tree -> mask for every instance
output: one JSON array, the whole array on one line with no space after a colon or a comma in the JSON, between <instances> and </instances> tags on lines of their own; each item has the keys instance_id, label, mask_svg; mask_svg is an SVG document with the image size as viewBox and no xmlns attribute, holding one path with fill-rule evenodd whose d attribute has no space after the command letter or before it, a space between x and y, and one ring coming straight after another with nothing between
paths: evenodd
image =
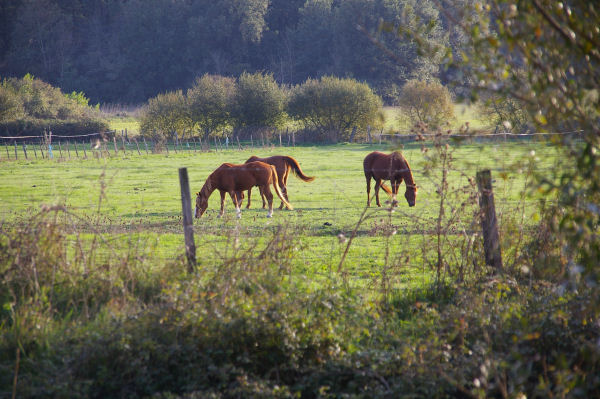
<instances>
[{"instance_id":1,"label":"tree","mask_svg":"<svg viewBox=\"0 0 600 399\"><path fill-rule=\"evenodd\" d=\"M0 83L0 122L10 121L21 118L25 115L23 103L22 99L19 96L14 87L5 80Z\"/></svg>"},{"instance_id":2,"label":"tree","mask_svg":"<svg viewBox=\"0 0 600 399\"><path fill-rule=\"evenodd\" d=\"M430 82L415 80L410 80L403 86L399 100L399 104L404 113L411 119L412 124L421 123L425 123L431 128L437 128L444 122L446 122L454 118L453 100L447 88L435 81Z\"/></svg>"},{"instance_id":3,"label":"tree","mask_svg":"<svg viewBox=\"0 0 600 399\"><path fill-rule=\"evenodd\" d=\"M190 130L192 126L191 120L186 108L184 94L180 91L164 93L150 99L144 108L140 120L140 131L144 136L159 140L165 140L173 136L177 132L182 138L186 129Z\"/></svg>"},{"instance_id":4,"label":"tree","mask_svg":"<svg viewBox=\"0 0 600 399\"><path fill-rule=\"evenodd\" d=\"M365 128L370 124L376 123L382 104L381 98L375 94L367 84L359 82L353 79L342 79L330 76L326 76L318 80L309 79L304 83L294 88L288 107L288 112L292 117L301 122L308 128L315 129L322 133L334 132L338 140L347 139L353 127Z\"/></svg>"},{"instance_id":5,"label":"tree","mask_svg":"<svg viewBox=\"0 0 600 399\"><path fill-rule=\"evenodd\" d=\"M563 163L538 180L539 187L556 196L558 201L547 214L545 224L551 228L554 241L549 247L561 253L553 259L561 265L555 269L564 274L570 267L572 273L582 272L589 287L597 287L600 282L600 236L598 232L600 225L600 111L600 32L598 28L600 12L594 4L585 0L562 2L543 0L512 2L501 0L488 0L467 9L460 25L470 34L470 46L460 60L454 60L454 65L470 75L477 84L474 97L481 92L518 100L539 130L579 133L574 138L569 134L560 135L558 141L564 154ZM542 267L550 267L551 259L547 257Z\"/></svg>"},{"instance_id":6,"label":"tree","mask_svg":"<svg viewBox=\"0 0 600 399\"><path fill-rule=\"evenodd\" d=\"M193 87L188 90L186 96L191 122L203 131L205 141L211 133L224 128L232 124L232 119L231 110L236 87L234 78L225 77L206 74L197 79Z\"/></svg>"},{"instance_id":7,"label":"tree","mask_svg":"<svg viewBox=\"0 0 600 399\"><path fill-rule=\"evenodd\" d=\"M233 108L235 119L235 125L238 127L259 128L270 127L278 127L282 125L285 120L286 93L282 90L274 79L272 74L256 73L252 74L245 72L238 79L237 89L234 98Z\"/></svg>"}]
</instances>

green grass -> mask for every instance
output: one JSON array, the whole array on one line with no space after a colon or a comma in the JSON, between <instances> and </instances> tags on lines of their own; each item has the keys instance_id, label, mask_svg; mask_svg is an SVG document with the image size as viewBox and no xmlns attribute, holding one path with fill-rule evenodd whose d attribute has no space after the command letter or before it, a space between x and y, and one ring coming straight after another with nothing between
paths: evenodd
<instances>
[{"instance_id":1,"label":"green grass","mask_svg":"<svg viewBox=\"0 0 600 399\"><path fill-rule=\"evenodd\" d=\"M139 122L138 118L131 116L110 116L108 120L110 130L116 130L117 132L126 131L128 132L128 137L133 137L139 135Z\"/></svg>"},{"instance_id":2,"label":"green grass","mask_svg":"<svg viewBox=\"0 0 600 399\"><path fill-rule=\"evenodd\" d=\"M485 121L480 119L478 114L476 105L470 105L462 103L454 103L454 110L455 120L450 121L450 129L456 131L462 127L468 122L470 130L481 130L490 129L489 124ZM409 122L405 122L399 119L402 115L399 107L387 106L383 108L384 122L384 132L393 133L401 132L400 133L409 131L411 126Z\"/></svg>"},{"instance_id":3,"label":"green grass","mask_svg":"<svg viewBox=\"0 0 600 399\"><path fill-rule=\"evenodd\" d=\"M289 196L295 210L276 210L272 219L267 219L257 190L253 191L252 209L243 209L241 220L236 218L230 198L226 199L225 217L219 220L219 193L212 193L206 215L193 221L200 264L209 267L216 264L228 238L236 234L251 241L269 234L283 224L299 234L299 245L294 261L296 271L319 278L336 271L346 245L338 235L350 236L366 204L365 181L362 166L363 157L372 150L389 150L382 146L340 144L340 145L196 152L144 155L140 156L134 152L102 159L5 161L0 170L0 200L2 204L0 219L12 222L36 212L44 204L64 204L82 219L73 222L83 231L97 229L114 238L129 233L140 234L154 243L157 261L170 259L183 253L183 243L178 168L187 166L192 193L199 191L208 175L223 162L243 163L250 155L268 156L281 153L295 157L307 175L316 176L315 182L305 183L291 175L288 183ZM368 285L385 264L385 251L389 249L387 264L402 268L401 283L428 280L430 274L421 267L432 262L433 239L439 208L439 196L436 191L441 179L441 169L435 162L434 149L430 147L426 152L418 145L407 145L403 151L411 166L419 189L416 207L409 208L401 194L399 207L391 214L384 208L371 207L348 253L346 266L357 283ZM492 168L497 211L501 220L519 217L527 225L536 211L536 199L523 197L523 191L529 184L528 165L542 172L552 167L556 156L553 146L535 142L488 144L461 144L453 149L454 167L449 173L449 189L456 193L447 199L446 212L468 196L462 190L479 169ZM469 204L461 211L454 228L472 230L478 228L473 221L474 204ZM397 232L387 241L382 231L390 223ZM445 244L450 252L453 245L451 237ZM382 191L381 199L384 203L388 198ZM280 201L276 198L273 203L277 207Z\"/></svg>"}]
</instances>

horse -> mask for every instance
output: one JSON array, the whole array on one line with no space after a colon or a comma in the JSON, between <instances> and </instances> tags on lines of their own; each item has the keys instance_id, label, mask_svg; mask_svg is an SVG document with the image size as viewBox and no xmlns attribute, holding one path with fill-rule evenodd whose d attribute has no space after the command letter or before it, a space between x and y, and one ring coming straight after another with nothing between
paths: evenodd
<instances>
[{"instance_id":1,"label":"horse","mask_svg":"<svg viewBox=\"0 0 600 399\"><path fill-rule=\"evenodd\" d=\"M376 151L368 154L363 161L363 165L367 186L367 206L370 206L370 186L371 178L375 179L375 194L377 206L381 206L379 199L379 189L380 187L393 198L393 204L397 203L396 198L399 188L400 183L404 181L406 186L405 197L410 207L414 206L416 202L417 187L414 181L410 167L407 161L402 154L396 151L390 154L386 154ZM381 180L390 180L392 188L391 191Z\"/></svg>"},{"instance_id":2,"label":"horse","mask_svg":"<svg viewBox=\"0 0 600 399\"><path fill-rule=\"evenodd\" d=\"M277 172L274 166L261 162L250 162L245 164L237 165L229 163L224 163L209 175L201 190L197 193L196 202L195 217L198 218L203 215L208 206L208 200L210 196L215 189L219 190L221 197L221 207L219 217L223 216L224 212L225 194L228 192L236 209L237 218L241 218L241 206L243 195L243 191L248 190L252 187L258 186L261 194L265 196L268 202L269 206L268 218L272 217L273 211L273 196L268 185L272 184L275 191L278 196L288 209L293 209L292 205L287 201L283 195L279 186Z\"/></svg>"},{"instance_id":3,"label":"horse","mask_svg":"<svg viewBox=\"0 0 600 399\"><path fill-rule=\"evenodd\" d=\"M278 183L287 201L289 202L287 187L287 182L290 171L293 171L298 178L306 182L314 181L315 177L306 176L301 169L297 160L289 156L276 155L274 156L264 158L260 158L256 156L251 156L245 163L259 161L275 166L279 179ZM246 208L250 208L251 200L251 189L248 189L248 200ZM261 207L265 208L265 199L262 195L263 206ZM283 208L284 203L282 200L279 209Z\"/></svg>"}]
</instances>

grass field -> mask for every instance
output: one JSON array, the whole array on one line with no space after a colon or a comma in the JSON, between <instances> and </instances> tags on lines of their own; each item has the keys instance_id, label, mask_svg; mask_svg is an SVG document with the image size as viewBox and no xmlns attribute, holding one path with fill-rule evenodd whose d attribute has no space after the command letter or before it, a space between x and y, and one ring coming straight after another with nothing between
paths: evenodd
<instances>
[{"instance_id":1,"label":"grass field","mask_svg":"<svg viewBox=\"0 0 600 399\"><path fill-rule=\"evenodd\" d=\"M227 198L224 219L218 219L219 197L217 191L211 196L206 214L193 222L200 264L209 267L230 244L233 236L241 237L244 242L260 241L282 226L300 236L294 263L298 273L317 277L327 275L337 268L346 245L366 205L365 181L362 166L364 156L374 150L389 150L385 147L354 144L285 148L259 148L221 151L119 156L101 159L54 161L41 160L4 162L0 171L1 218L7 222L13 222L37 212L42 204L65 204L79 219L73 222L81 233L97 229L116 241L127 241L128 235L133 234L146 242L157 262L183 254L183 243L178 168L187 166L192 192L198 192L210 172L223 162L243 163L250 155L268 156L281 153L295 157L307 175L316 176L315 182L305 183L291 176L288 182L289 198L295 210L275 211L273 219L266 219L257 189L253 194L252 208L243 210L241 220L236 219L231 200ZM417 206L409 208L401 194L399 207L392 214L385 208L372 207L360 227L348 253L345 265L357 281L367 282L386 263L405 268L400 275L404 283L428 280L431 273L423 267L434 262L433 245L440 207L440 196L437 192L442 178L442 169L434 147L411 144L402 150L408 160L419 188ZM463 144L451 148L453 163L448 170L448 184L443 224L458 237L461 231L471 231L478 228L473 215L477 208L474 203L459 207L457 202L466 202L474 189L469 181L480 169L491 168L493 176L497 211L501 220L519 217L526 225L536 211L536 198L524 196L532 168L540 173L552 167L556 152L552 146L537 142L499 143ZM385 234L390 228L396 232L392 237ZM447 249L452 251L452 242L446 242ZM389 198L381 192L382 203ZM280 200L274 199L275 208ZM386 262L386 247L389 251Z\"/></svg>"}]
</instances>

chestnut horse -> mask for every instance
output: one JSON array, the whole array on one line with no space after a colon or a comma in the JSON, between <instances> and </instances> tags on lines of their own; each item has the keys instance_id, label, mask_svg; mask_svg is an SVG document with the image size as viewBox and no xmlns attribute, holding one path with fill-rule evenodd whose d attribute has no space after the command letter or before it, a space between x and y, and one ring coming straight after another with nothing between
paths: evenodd
<instances>
[{"instance_id":1,"label":"chestnut horse","mask_svg":"<svg viewBox=\"0 0 600 399\"><path fill-rule=\"evenodd\" d=\"M224 163L212 173L208 177L200 192L197 193L196 204L195 217L200 218L208 207L208 200L210 196L215 189L219 190L221 197L221 208L219 217L223 216L224 212L225 194L229 193L236 209L237 218L241 218L241 212L240 208L243 196L243 191L249 189L254 186L258 186L260 191L267 199L269 206L269 211L266 217L272 217L273 209L273 197L268 184L272 184L278 196L288 209L293 209L291 205L284 197L279 186L277 173L274 166L261 162L252 162L242 165L236 165L228 163Z\"/></svg>"},{"instance_id":2,"label":"chestnut horse","mask_svg":"<svg viewBox=\"0 0 600 399\"><path fill-rule=\"evenodd\" d=\"M410 207L414 206L416 201L417 187L414 181L410 167L407 161L400 152L395 152L391 154L386 154L379 152L372 152L366 156L363 162L363 166L367 185L367 206L370 206L370 182L372 177L375 181L375 194L377 206L381 206L379 199L379 188L381 187L384 191L392 196L394 204L397 203L396 198L399 188L400 183L404 180L406 186L405 197ZM392 188L391 190L381 182L384 180L390 180Z\"/></svg>"},{"instance_id":3,"label":"chestnut horse","mask_svg":"<svg viewBox=\"0 0 600 399\"><path fill-rule=\"evenodd\" d=\"M260 158L256 156L251 156L245 163L259 161L275 166L279 179L278 183L287 201L289 201L287 189L287 182L290 171L293 171L298 178L306 182L314 181L315 177L306 176L302 171L298 162L293 157L277 155L265 158ZM251 203L251 188L248 191L248 197L247 208L249 208ZM263 207L265 209L265 199L262 195ZM283 208L284 203L282 200L279 209Z\"/></svg>"}]
</instances>

